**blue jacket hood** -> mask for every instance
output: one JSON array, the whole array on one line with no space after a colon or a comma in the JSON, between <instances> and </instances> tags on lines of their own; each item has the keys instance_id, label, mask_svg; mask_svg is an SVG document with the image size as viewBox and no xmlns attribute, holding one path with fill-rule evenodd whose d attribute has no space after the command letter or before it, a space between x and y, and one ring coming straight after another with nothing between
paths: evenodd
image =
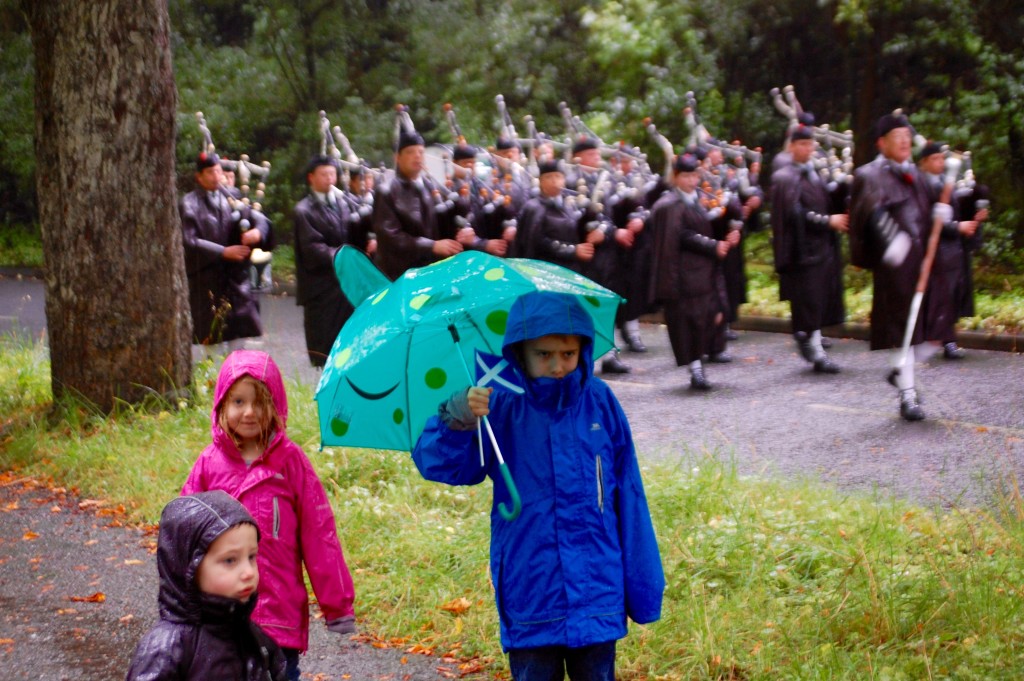
<instances>
[{"instance_id":1,"label":"blue jacket hood","mask_svg":"<svg viewBox=\"0 0 1024 681\"><path fill-rule=\"evenodd\" d=\"M576 335L582 338L580 365L584 382L592 374L594 329L592 318L583 308L576 296L548 291L538 291L521 295L510 308L502 349L502 356L526 376L515 350L515 345L524 341L551 335Z\"/></svg>"}]
</instances>

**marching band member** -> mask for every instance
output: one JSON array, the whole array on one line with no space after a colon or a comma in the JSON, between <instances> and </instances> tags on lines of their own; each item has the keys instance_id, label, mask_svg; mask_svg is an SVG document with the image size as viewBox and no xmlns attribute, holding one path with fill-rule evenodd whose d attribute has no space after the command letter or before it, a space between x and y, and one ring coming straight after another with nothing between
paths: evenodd
<instances>
[{"instance_id":1,"label":"marching band member","mask_svg":"<svg viewBox=\"0 0 1024 681\"><path fill-rule=\"evenodd\" d=\"M253 248L272 249L274 242L271 224L262 213L240 203L234 204L221 183L223 172L218 155L210 151L197 156L195 177L198 188L181 198L180 212L193 327L193 343L205 348L226 341L232 350L245 346L245 339L263 336L258 299L252 288L250 273L250 258Z\"/></svg>"},{"instance_id":2,"label":"marching band member","mask_svg":"<svg viewBox=\"0 0 1024 681\"><path fill-rule=\"evenodd\" d=\"M956 202L952 202L954 209L953 218L943 224L937 253L929 277L929 309L927 315L935 327L937 336L943 341L944 355L947 359L962 359L966 353L956 343L956 323L959 317L960 302L965 284L963 264L965 254L966 242L974 237L980 223L988 214L978 211L971 220L960 220ZM944 145L929 141L919 152L918 168L925 179L932 202L937 202L943 190L943 173L945 165Z\"/></svg>"},{"instance_id":3,"label":"marching band member","mask_svg":"<svg viewBox=\"0 0 1024 681\"><path fill-rule=\"evenodd\" d=\"M887 379L900 390L900 414L904 420L915 421L926 418L917 394L914 373L915 362L925 362L939 348L933 335L928 312L927 295L914 330L908 355L902 363L901 347L932 224L932 203L926 181L911 162L912 131L908 119L899 112L882 116L876 124L876 143L880 153L874 160L856 170L852 192L850 217L851 257L853 264L873 270L870 350L891 350L891 370Z\"/></svg>"},{"instance_id":4,"label":"marching band member","mask_svg":"<svg viewBox=\"0 0 1024 681\"><path fill-rule=\"evenodd\" d=\"M336 337L355 309L342 292L335 274L334 259L337 250L351 242L350 230L359 216L352 214L341 193L334 190L337 179L337 162L328 156L315 156L308 163L306 176L310 193L296 204L293 214L297 292L296 304L303 307L304 330L308 357L313 367L323 367Z\"/></svg>"},{"instance_id":5,"label":"marching band member","mask_svg":"<svg viewBox=\"0 0 1024 681\"><path fill-rule=\"evenodd\" d=\"M358 248L372 258L376 252L377 242L372 230L374 193L374 173L364 166L360 166L349 170L349 177L348 188L343 190L342 194L352 216L349 228L348 243Z\"/></svg>"},{"instance_id":6,"label":"marching band member","mask_svg":"<svg viewBox=\"0 0 1024 681\"><path fill-rule=\"evenodd\" d=\"M843 320L830 318L831 310L843 310L842 267L839 234L847 232L849 219L846 214L830 214L830 200L827 188L812 164L815 143L810 126L800 125L791 134L789 148L791 164L780 167L772 176L772 206L771 219L775 265L780 280L780 300L790 300L793 335L803 358L813 364L815 372L833 374L841 370L829 357L822 346L822 327Z\"/></svg>"},{"instance_id":7,"label":"marching band member","mask_svg":"<svg viewBox=\"0 0 1024 681\"><path fill-rule=\"evenodd\" d=\"M393 281L410 268L423 266L461 252L464 246L451 235L443 234L436 210L433 195L439 189L424 171L424 139L416 132L402 129L399 134L395 152L396 173L391 181L379 187L374 200L373 230L378 240L376 264Z\"/></svg>"},{"instance_id":8,"label":"marching band member","mask_svg":"<svg viewBox=\"0 0 1024 681\"><path fill-rule=\"evenodd\" d=\"M709 351L716 326L721 323L723 317L716 280L720 275L721 262L738 242L739 232L731 231L721 240L715 238L713 226L698 194L698 186L701 180L699 162L692 154L681 154L673 162L673 189L664 193L652 209L651 224L655 255L652 264L652 292L654 301L662 305L670 342L677 366L688 366L691 374L691 389L706 391L712 388L704 373L702 358Z\"/></svg>"},{"instance_id":9,"label":"marching band member","mask_svg":"<svg viewBox=\"0 0 1024 681\"><path fill-rule=\"evenodd\" d=\"M605 238L595 242L595 254L584 267L582 273L596 282L621 295L624 289L622 272L617 265L621 252L632 247L635 233L628 229L618 229L603 211L603 202L611 193L611 174L602 159L599 140L584 134L575 141L572 150L576 170L567 180L568 189L576 191L587 199L583 217L584 229L589 232L601 232ZM601 358L601 373L621 374L629 373L632 368L622 361L617 350L613 348Z\"/></svg>"}]
</instances>

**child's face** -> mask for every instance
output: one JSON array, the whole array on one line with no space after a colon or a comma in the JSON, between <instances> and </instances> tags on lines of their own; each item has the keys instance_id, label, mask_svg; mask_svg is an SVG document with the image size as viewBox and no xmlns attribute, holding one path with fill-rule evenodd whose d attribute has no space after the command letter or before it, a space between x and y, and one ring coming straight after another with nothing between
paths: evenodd
<instances>
[{"instance_id":1,"label":"child's face","mask_svg":"<svg viewBox=\"0 0 1024 681\"><path fill-rule=\"evenodd\" d=\"M257 559L258 544L256 528L252 524L244 523L231 528L219 536L210 546L197 571L196 582L200 591L209 594L247 602L258 586L259 576L256 559Z\"/></svg>"},{"instance_id":2,"label":"child's face","mask_svg":"<svg viewBox=\"0 0 1024 681\"><path fill-rule=\"evenodd\" d=\"M227 427L242 444L259 441L264 429L267 425L262 405L257 399L257 391L253 381L249 379L243 379L235 382L228 392L223 403L224 416Z\"/></svg>"},{"instance_id":3,"label":"child's face","mask_svg":"<svg viewBox=\"0 0 1024 681\"><path fill-rule=\"evenodd\" d=\"M550 335L524 341L524 358L525 368L530 378L541 378L546 377L561 378L575 370L579 362L581 346L580 337L575 335Z\"/></svg>"}]
</instances>

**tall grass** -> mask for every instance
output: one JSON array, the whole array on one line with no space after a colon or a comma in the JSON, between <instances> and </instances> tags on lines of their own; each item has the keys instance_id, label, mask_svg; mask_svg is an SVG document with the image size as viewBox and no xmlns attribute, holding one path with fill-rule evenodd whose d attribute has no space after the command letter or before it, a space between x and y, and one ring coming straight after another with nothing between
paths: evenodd
<instances>
[{"instance_id":1,"label":"tall grass","mask_svg":"<svg viewBox=\"0 0 1024 681\"><path fill-rule=\"evenodd\" d=\"M993 508L937 510L843 493L811 481L788 482L739 477L724 453L681 450L676 463L643 469L668 583L662 620L649 626L634 626L619 648L619 678L627 681L719 679L959 679L1018 679L1024 664L1024 505L1011 478ZM490 484L458 489L422 481L407 455L377 450L320 449L311 387L289 383L289 435L309 453L329 491L357 591L357 615L362 629L392 644L483 662L488 676L506 679L488 573ZM177 493L195 456L209 439L209 397L216 367L206 364L197 369L198 400L192 405L163 405L150 410L127 409L103 419L82 408L63 411L60 420L50 416L46 351L20 342L0 347L0 393L5 415L0 436L0 465L28 475L50 476L88 496L125 504L139 521L155 521L163 504ZM441 609L461 597L467 609Z\"/></svg>"}]
</instances>

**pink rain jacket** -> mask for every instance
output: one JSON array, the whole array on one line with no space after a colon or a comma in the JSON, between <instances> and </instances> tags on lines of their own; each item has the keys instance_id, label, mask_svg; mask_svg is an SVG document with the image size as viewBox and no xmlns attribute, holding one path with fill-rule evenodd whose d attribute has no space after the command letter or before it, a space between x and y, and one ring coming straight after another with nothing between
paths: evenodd
<instances>
[{"instance_id":1,"label":"pink rain jacket","mask_svg":"<svg viewBox=\"0 0 1024 681\"><path fill-rule=\"evenodd\" d=\"M354 588L337 533L335 519L324 488L305 453L282 432L275 433L262 457L247 467L231 437L218 426L218 407L236 380L246 374L268 385L276 410L285 423L287 418L287 399L280 371L270 356L263 352L240 350L232 353L226 358L218 376L211 417L213 442L199 456L182 490L182 495L211 490L224 490L240 501L257 522L261 534L258 562L260 577L258 604L252 617L281 647L307 650L309 621L308 595L303 578L303 563L326 622L353 615Z\"/></svg>"}]
</instances>

